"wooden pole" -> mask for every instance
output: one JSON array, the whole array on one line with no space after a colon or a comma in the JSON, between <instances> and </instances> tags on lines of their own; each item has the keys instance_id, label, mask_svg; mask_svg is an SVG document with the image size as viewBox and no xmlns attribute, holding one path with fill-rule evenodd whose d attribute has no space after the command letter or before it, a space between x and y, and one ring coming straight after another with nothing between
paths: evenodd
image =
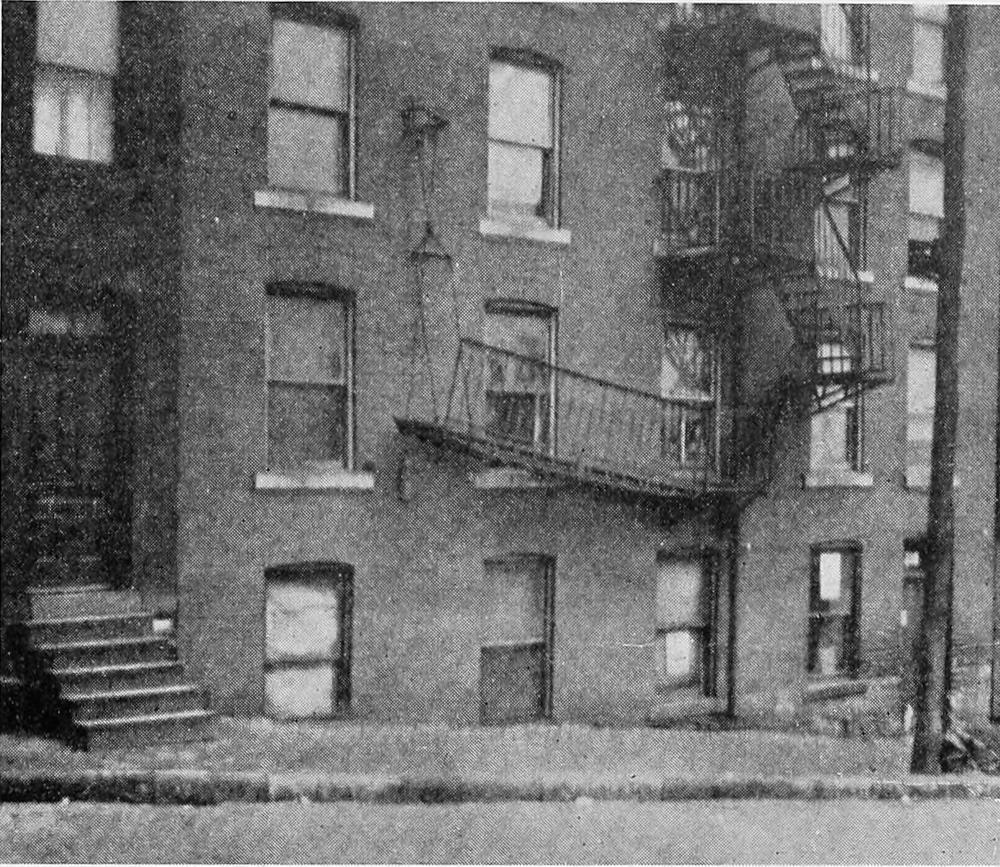
<instances>
[{"instance_id":1,"label":"wooden pole","mask_svg":"<svg viewBox=\"0 0 1000 867\"><path fill-rule=\"evenodd\" d=\"M966 43L967 8L953 5L948 8L945 53L945 82L947 89L944 134L944 209L936 327L936 382L927 539L927 561L920 633L917 639L915 725L911 772L939 773L942 741L948 725L948 706L954 558L954 498L955 444L958 413L958 346L960 311L960 294L965 234L964 184Z\"/></svg>"}]
</instances>

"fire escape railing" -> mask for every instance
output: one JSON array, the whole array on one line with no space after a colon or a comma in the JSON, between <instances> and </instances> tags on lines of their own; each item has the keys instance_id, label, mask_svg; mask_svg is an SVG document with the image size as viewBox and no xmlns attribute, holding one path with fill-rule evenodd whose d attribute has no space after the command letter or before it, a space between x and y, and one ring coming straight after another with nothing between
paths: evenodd
<instances>
[{"instance_id":1,"label":"fire escape railing","mask_svg":"<svg viewBox=\"0 0 1000 867\"><path fill-rule=\"evenodd\" d=\"M659 493L666 491L706 492L720 485L718 407L715 398L666 398L473 340L460 340L444 417L433 422L441 438L486 458L521 466L540 473L631 490Z\"/></svg>"}]
</instances>

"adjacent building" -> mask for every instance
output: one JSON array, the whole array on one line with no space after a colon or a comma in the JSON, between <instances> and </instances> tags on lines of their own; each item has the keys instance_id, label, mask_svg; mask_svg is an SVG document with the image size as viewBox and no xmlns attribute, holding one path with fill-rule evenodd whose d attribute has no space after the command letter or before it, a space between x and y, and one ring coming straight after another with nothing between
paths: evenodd
<instances>
[{"instance_id":1,"label":"adjacent building","mask_svg":"<svg viewBox=\"0 0 1000 867\"><path fill-rule=\"evenodd\" d=\"M45 2L3 4L4 622L46 632L64 687L78 708L114 705L118 720L168 713L167 694L200 682L211 708L225 713L476 724L562 719L632 725L726 712L768 722L849 714L892 729L904 718L919 605L930 452L944 104L942 7L893 6ZM989 98L1000 90L1000 10L970 8L960 424L956 472L955 691L964 713L989 712L996 620L1000 128ZM129 618L154 618L154 639L140 629L127 655L109 638L98 661L59 630ZM181 662L186 681L152 683L149 665Z\"/></svg>"}]
</instances>

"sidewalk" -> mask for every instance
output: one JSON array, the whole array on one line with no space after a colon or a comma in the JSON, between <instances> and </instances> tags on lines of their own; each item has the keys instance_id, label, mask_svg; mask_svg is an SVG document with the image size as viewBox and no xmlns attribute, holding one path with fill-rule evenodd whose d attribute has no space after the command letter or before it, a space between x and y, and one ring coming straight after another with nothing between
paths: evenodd
<instances>
[{"instance_id":1,"label":"sidewalk","mask_svg":"<svg viewBox=\"0 0 1000 867\"><path fill-rule=\"evenodd\" d=\"M909 743L894 739L852 739L756 730L718 731L595 728L577 724L516 726L508 728L451 728L441 725L404 726L355 723L276 723L265 719L222 719L218 721L215 741L100 752L74 752L54 742L0 735L0 800L120 800L153 803L214 803L225 800L345 800L412 801L625 799L634 800L672 800L688 798L1000 797L1000 778L978 774L932 778L908 775Z\"/></svg>"}]
</instances>

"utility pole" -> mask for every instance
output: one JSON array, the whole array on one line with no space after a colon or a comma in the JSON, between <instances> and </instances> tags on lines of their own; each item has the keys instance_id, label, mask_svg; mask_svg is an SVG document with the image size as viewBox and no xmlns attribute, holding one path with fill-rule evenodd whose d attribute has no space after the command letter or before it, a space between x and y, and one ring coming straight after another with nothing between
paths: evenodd
<instances>
[{"instance_id":1,"label":"utility pole","mask_svg":"<svg viewBox=\"0 0 1000 867\"><path fill-rule=\"evenodd\" d=\"M949 5L945 44L945 83L947 90L944 132L944 209L936 322L936 382L926 556L926 566L920 634L917 639L915 725L911 772L940 773L941 744L948 724L948 692L950 683L954 548L954 500L955 446L958 411L958 347L961 285L965 235L964 168L965 157L966 7Z\"/></svg>"}]
</instances>

